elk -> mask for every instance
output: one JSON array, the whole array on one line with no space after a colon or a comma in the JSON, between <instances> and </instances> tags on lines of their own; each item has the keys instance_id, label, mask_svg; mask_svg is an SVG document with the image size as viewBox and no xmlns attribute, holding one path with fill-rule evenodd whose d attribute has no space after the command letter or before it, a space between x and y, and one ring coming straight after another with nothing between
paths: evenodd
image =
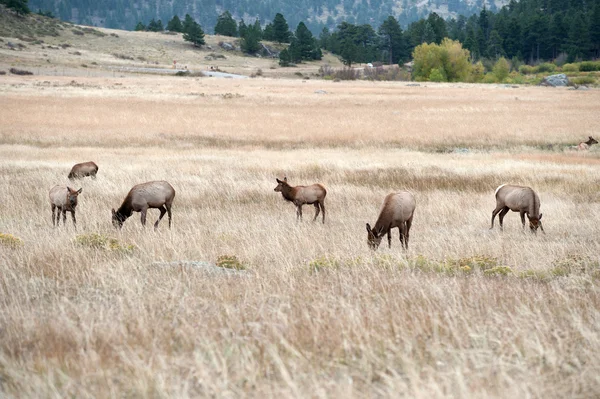
<instances>
[{"instance_id":1,"label":"elk","mask_svg":"<svg viewBox=\"0 0 600 399\"><path fill-rule=\"evenodd\" d=\"M290 186L287 181L287 177L284 177L283 181L276 178L278 184L273 191L281 193L284 199L293 203L297 209L297 221L302 219L302 206L305 204L314 205L316 211L313 219L313 223L317 218L321 210L322 212L322 222L325 223L325 212L324 201L327 193L325 187L319 183L308 186Z\"/></svg>"},{"instance_id":2,"label":"elk","mask_svg":"<svg viewBox=\"0 0 600 399\"><path fill-rule=\"evenodd\" d=\"M599 142L592 137L593 136L588 136L588 140L584 142L580 142L577 146L577 150L582 151L584 151L589 150L589 149L593 144L597 144Z\"/></svg>"},{"instance_id":3,"label":"elk","mask_svg":"<svg viewBox=\"0 0 600 399\"><path fill-rule=\"evenodd\" d=\"M71 180L78 178L82 178L87 176L91 176L95 180L99 168L94 162L90 161L90 162L79 163L74 165L69 173L68 178Z\"/></svg>"},{"instance_id":4,"label":"elk","mask_svg":"<svg viewBox=\"0 0 600 399\"><path fill-rule=\"evenodd\" d=\"M76 219L75 212L77 204L78 196L82 191L82 188L75 190L67 186L56 185L49 192L49 197L51 205L53 226L58 226L59 224L61 212L63 216L63 225L66 225L66 213L67 211L71 212L73 223L76 229ZM58 208L58 213L55 212ZM57 215L55 220L55 213Z\"/></svg>"},{"instance_id":5,"label":"elk","mask_svg":"<svg viewBox=\"0 0 600 399\"><path fill-rule=\"evenodd\" d=\"M171 228L172 215L171 208L175 195L175 190L167 181L152 181L136 185L132 187L118 210L112 209L112 222L115 227L120 229L126 219L130 217L134 212L141 212L141 224L145 227L147 210L151 208L159 209L160 215L154 226L155 231L160 221L163 217L165 213L168 213L169 223L169 228Z\"/></svg>"},{"instance_id":6,"label":"elk","mask_svg":"<svg viewBox=\"0 0 600 399\"><path fill-rule=\"evenodd\" d=\"M416 202L413 195L409 192L404 190L388 194L384 200L380 210L379 216L373 228L367 222L366 227L368 234L368 245L372 250L376 250L379 246L384 235L387 234L389 248L391 248L391 229L396 227L399 229L401 246L405 249L408 250L409 232L412 224Z\"/></svg>"},{"instance_id":7,"label":"elk","mask_svg":"<svg viewBox=\"0 0 600 399\"><path fill-rule=\"evenodd\" d=\"M491 229L493 229L495 216L499 213L499 217L500 229L503 230L503 219L509 210L520 213L523 229L525 228L525 215L527 215L529 222L530 231L536 234L538 227L545 233L541 221L542 213L539 213L540 204L540 200L536 192L529 187L505 184L498 187L495 192L496 204L496 208L492 211Z\"/></svg>"}]
</instances>

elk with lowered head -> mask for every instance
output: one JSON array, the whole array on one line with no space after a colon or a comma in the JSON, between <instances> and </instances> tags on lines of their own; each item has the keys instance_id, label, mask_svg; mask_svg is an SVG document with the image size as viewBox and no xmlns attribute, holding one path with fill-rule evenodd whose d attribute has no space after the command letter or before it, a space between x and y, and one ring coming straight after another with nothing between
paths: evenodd
<instances>
[{"instance_id":1,"label":"elk with lowered head","mask_svg":"<svg viewBox=\"0 0 600 399\"><path fill-rule=\"evenodd\" d=\"M409 191L402 191L391 193L386 196L383 203L377 221L372 229L369 223L365 224L368 234L368 244L371 249L376 250L380 244L383 236L387 234L389 247L391 248L391 229L396 227L399 229L401 246L405 249L408 249L409 233L412 223L416 203L413 195Z\"/></svg>"},{"instance_id":2,"label":"elk with lowered head","mask_svg":"<svg viewBox=\"0 0 600 399\"><path fill-rule=\"evenodd\" d=\"M504 217L510 210L520 213L523 228L525 228L525 215L527 215L531 232L536 233L538 228L544 232L541 220L543 214L539 212L540 206L540 200L536 192L529 187L505 184L498 187L495 192L496 202L496 207L493 211L490 230L493 228L495 216L499 213L499 217L500 229L502 230Z\"/></svg>"},{"instance_id":3,"label":"elk with lowered head","mask_svg":"<svg viewBox=\"0 0 600 399\"><path fill-rule=\"evenodd\" d=\"M134 186L129 192L118 210L112 209L112 222L115 227L121 228L125 220L131 216L135 212L141 212L141 223L145 227L147 210L151 208L159 209L160 215L154 226L155 230L163 217L165 213L168 213L169 223L169 229L171 226L171 218L172 220L171 208L175 195L175 190L167 181L151 181Z\"/></svg>"}]
</instances>

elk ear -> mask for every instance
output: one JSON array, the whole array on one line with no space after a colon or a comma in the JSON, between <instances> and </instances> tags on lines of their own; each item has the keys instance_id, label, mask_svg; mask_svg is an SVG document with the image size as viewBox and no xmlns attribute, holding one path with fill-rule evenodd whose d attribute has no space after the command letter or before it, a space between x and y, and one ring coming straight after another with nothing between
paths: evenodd
<instances>
[{"instance_id":1,"label":"elk ear","mask_svg":"<svg viewBox=\"0 0 600 399\"><path fill-rule=\"evenodd\" d=\"M285 176L283 181L287 183L287 177Z\"/></svg>"},{"instance_id":2,"label":"elk ear","mask_svg":"<svg viewBox=\"0 0 600 399\"><path fill-rule=\"evenodd\" d=\"M113 207L112 210L111 209L112 212L113 217L116 213L115 209Z\"/></svg>"},{"instance_id":3,"label":"elk ear","mask_svg":"<svg viewBox=\"0 0 600 399\"><path fill-rule=\"evenodd\" d=\"M279 183L282 183L282 181L277 178L276 177L276 181Z\"/></svg>"},{"instance_id":4,"label":"elk ear","mask_svg":"<svg viewBox=\"0 0 600 399\"><path fill-rule=\"evenodd\" d=\"M366 223L366 228L369 233L372 233L371 227L369 223Z\"/></svg>"},{"instance_id":5,"label":"elk ear","mask_svg":"<svg viewBox=\"0 0 600 399\"><path fill-rule=\"evenodd\" d=\"M67 185L67 189L69 192L73 192L74 190L68 186Z\"/></svg>"},{"instance_id":6,"label":"elk ear","mask_svg":"<svg viewBox=\"0 0 600 399\"><path fill-rule=\"evenodd\" d=\"M80 188L77 192L79 195L82 191L82 188Z\"/></svg>"},{"instance_id":7,"label":"elk ear","mask_svg":"<svg viewBox=\"0 0 600 399\"><path fill-rule=\"evenodd\" d=\"M540 213L538 220L541 220L542 219L542 215L544 214Z\"/></svg>"}]
</instances>

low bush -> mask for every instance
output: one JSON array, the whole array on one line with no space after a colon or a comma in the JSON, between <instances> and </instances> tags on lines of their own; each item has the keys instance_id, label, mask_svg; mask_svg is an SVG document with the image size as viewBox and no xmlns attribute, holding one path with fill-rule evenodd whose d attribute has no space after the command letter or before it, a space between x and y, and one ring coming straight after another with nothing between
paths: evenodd
<instances>
[{"instance_id":1,"label":"low bush","mask_svg":"<svg viewBox=\"0 0 600 399\"><path fill-rule=\"evenodd\" d=\"M521 65L519 68L519 72L526 75L528 74L532 74L537 73L537 68L532 66L526 65Z\"/></svg>"},{"instance_id":2,"label":"low bush","mask_svg":"<svg viewBox=\"0 0 600 399\"><path fill-rule=\"evenodd\" d=\"M336 70L333 75L334 79L343 80L355 80L359 79L361 74L359 70L353 69L355 68L344 67L344 68Z\"/></svg>"},{"instance_id":3,"label":"low bush","mask_svg":"<svg viewBox=\"0 0 600 399\"><path fill-rule=\"evenodd\" d=\"M570 63L568 64L564 64L562 67L562 72L579 72L579 65L575 63Z\"/></svg>"},{"instance_id":4,"label":"low bush","mask_svg":"<svg viewBox=\"0 0 600 399\"><path fill-rule=\"evenodd\" d=\"M335 71L330 65L323 65L319 68L318 72L321 77L330 77L334 75Z\"/></svg>"},{"instance_id":5,"label":"low bush","mask_svg":"<svg viewBox=\"0 0 600 399\"><path fill-rule=\"evenodd\" d=\"M222 255L217 258L216 262L216 266L228 269L239 270L246 270L246 266L234 255Z\"/></svg>"},{"instance_id":6,"label":"low bush","mask_svg":"<svg viewBox=\"0 0 600 399\"><path fill-rule=\"evenodd\" d=\"M33 73L29 71L25 70L21 70L14 68L10 68L10 73L17 75L33 75Z\"/></svg>"},{"instance_id":7,"label":"low bush","mask_svg":"<svg viewBox=\"0 0 600 399\"><path fill-rule=\"evenodd\" d=\"M398 66L394 66L386 67L380 65L375 67L365 67L363 70L363 75L364 79L368 80L377 81L410 81L410 73L402 69Z\"/></svg>"},{"instance_id":8,"label":"low bush","mask_svg":"<svg viewBox=\"0 0 600 399\"><path fill-rule=\"evenodd\" d=\"M23 241L19 238L15 236L10 234L0 233L0 246L11 248L17 248L23 246Z\"/></svg>"},{"instance_id":9,"label":"low bush","mask_svg":"<svg viewBox=\"0 0 600 399\"><path fill-rule=\"evenodd\" d=\"M537 66L537 72L540 73L546 73L553 72L555 71L557 67L552 63L542 63Z\"/></svg>"},{"instance_id":10,"label":"low bush","mask_svg":"<svg viewBox=\"0 0 600 399\"><path fill-rule=\"evenodd\" d=\"M571 83L578 85L594 85L596 84L596 80L594 77L590 76L578 76L580 77L575 77L571 79L570 80Z\"/></svg>"},{"instance_id":11,"label":"low bush","mask_svg":"<svg viewBox=\"0 0 600 399\"><path fill-rule=\"evenodd\" d=\"M587 72L600 71L600 61L595 62L593 61L584 61L579 64L579 71L582 72Z\"/></svg>"},{"instance_id":12,"label":"low bush","mask_svg":"<svg viewBox=\"0 0 600 399\"><path fill-rule=\"evenodd\" d=\"M91 233L89 234L82 234L75 237L74 243L80 246L91 248L124 253L130 253L135 250L135 246L131 244L121 243L116 239L108 236L96 233Z\"/></svg>"}]
</instances>

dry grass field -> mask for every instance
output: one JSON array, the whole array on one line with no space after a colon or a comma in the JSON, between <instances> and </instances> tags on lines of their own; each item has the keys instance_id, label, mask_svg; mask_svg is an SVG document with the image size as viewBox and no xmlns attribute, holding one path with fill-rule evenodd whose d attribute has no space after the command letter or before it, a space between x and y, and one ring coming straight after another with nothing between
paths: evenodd
<instances>
[{"instance_id":1,"label":"dry grass field","mask_svg":"<svg viewBox=\"0 0 600 399\"><path fill-rule=\"evenodd\" d=\"M261 78L243 80L149 76L111 77L4 76L0 78L0 340L0 396L7 397L510 397L598 397L600 393L600 178L600 153L596 147L584 154L567 148L597 133L600 92L524 87L353 82L342 83ZM374 223L384 195L396 189L411 189L418 202L408 252L401 251L397 229L390 250L384 241L376 253L367 249L365 223ZM159 212L151 209L145 230L135 213L119 232L112 227L109 217L135 183L165 179L176 188L173 227L164 218L156 232L151 228ZM495 188L502 183L528 184L539 192L546 234L523 233L517 213L507 214L504 232L489 230ZM294 207L272 190L283 175L293 184L323 183L328 188L326 224L312 223L313 207L304 206L304 221L296 224ZM84 189L79 198L77 232L68 217L66 227L52 228L48 191L55 183ZM193 267L152 264L183 260L218 261L223 255L237 257L243 272L216 275ZM90 160L99 164L98 178L69 182L66 178L72 164Z\"/></svg>"}]
</instances>

